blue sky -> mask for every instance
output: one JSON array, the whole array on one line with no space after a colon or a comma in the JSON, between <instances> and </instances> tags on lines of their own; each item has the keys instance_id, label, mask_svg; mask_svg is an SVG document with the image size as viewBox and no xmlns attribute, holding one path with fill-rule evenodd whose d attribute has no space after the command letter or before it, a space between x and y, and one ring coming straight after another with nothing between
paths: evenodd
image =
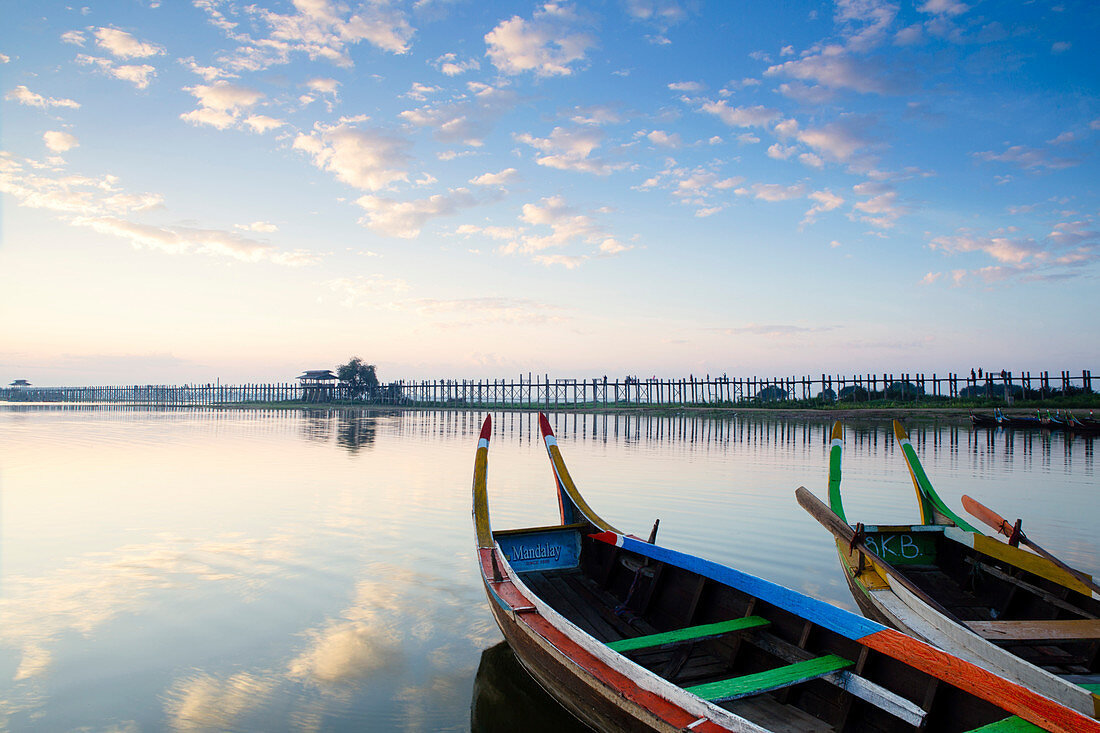
<instances>
[{"instance_id":1,"label":"blue sky","mask_svg":"<svg viewBox=\"0 0 1100 733\"><path fill-rule=\"evenodd\" d=\"M382 379L503 376L534 371L566 376L727 373L732 375L1093 368L1097 360L1099 66L1093 58L1100 8L1092 3L843 2L770 4L674 0L514 3L449 0L268 3L143 1L87 5L6 2L0 38L0 381L64 384L282 380L359 355L378 364Z\"/></svg>"}]
</instances>

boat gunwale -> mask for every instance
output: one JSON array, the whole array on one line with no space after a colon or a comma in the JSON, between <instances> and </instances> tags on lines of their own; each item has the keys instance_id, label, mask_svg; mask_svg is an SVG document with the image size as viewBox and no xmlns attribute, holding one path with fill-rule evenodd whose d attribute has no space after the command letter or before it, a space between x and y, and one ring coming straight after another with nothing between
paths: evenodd
<instances>
[{"instance_id":1,"label":"boat gunwale","mask_svg":"<svg viewBox=\"0 0 1100 733\"><path fill-rule=\"evenodd\" d=\"M1100 731L1100 724L1075 710L929 644L806 595L714 561L662 547L616 531L588 508L568 473L552 432L543 431L559 490L559 501L580 499L573 506L603 531L589 537L715 580L866 646L1007 712L1052 730L1068 731L1087 730ZM532 621L543 621L551 633L564 637L595 660L594 668L585 667L561 648L553 647L571 664L621 692L623 687L606 680L609 669L624 677L624 681L689 714L701 713L691 728L706 731L717 716L731 730L762 731L768 730L692 693L627 658L572 623L527 586L509 562L492 535L487 504L487 474L489 417L485 418L476 456L473 493L475 498L474 514L480 546L482 523L490 536L491 546L478 549L483 583L497 603L508 603L517 627L528 626L534 635L554 646L546 631L534 628ZM506 582L532 608L518 607L505 600L496 590ZM653 707L638 699L630 701L655 715ZM807 601L817 618L808 617L800 610ZM768 591L766 596L746 588L745 584ZM540 426L550 427L545 415L540 412ZM852 636L856 628L869 628L869 632ZM500 566L504 569L500 582L494 578ZM563 524L567 516L562 505Z\"/></svg>"}]
</instances>

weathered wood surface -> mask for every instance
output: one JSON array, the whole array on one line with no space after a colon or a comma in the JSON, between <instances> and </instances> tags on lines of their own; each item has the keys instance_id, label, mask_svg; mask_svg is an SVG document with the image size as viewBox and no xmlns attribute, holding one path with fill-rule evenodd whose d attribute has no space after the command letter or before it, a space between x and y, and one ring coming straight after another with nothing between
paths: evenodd
<instances>
[{"instance_id":1,"label":"weathered wood surface","mask_svg":"<svg viewBox=\"0 0 1100 733\"><path fill-rule=\"evenodd\" d=\"M962 495L961 501L965 509L971 514L987 524L1001 534L1012 539L1014 525L1010 524L996 512L967 495ZM1023 532L1019 531L1017 536L1019 541L1029 546L1037 553L1072 575L1081 582L1100 598L1100 587L1091 576L1068 565L1033 541Z\"/></svg>"},{"instance_id":2,"label":"weathered wood surface","mask_svg":"<svg viewBox=\"0 0 1100 733\"><path fill-rule=\"evenodd\" d=\"M926 398L956 398L968 394L1007 399L1021 390L1041 399L1071 390L1092 391L1091 372L1085 369L1078 374L1063 370L1053 381L1049 372L1040 372L1034 383L1030 372L978 377L956 374L881 374L730 377L726 375L690 375L686 377L556 378L531 373L503 379L479 379L393 380L354 399L366 404L427 406L583 408L631 405L689 405L780 404L787 400L819 400L823 402L864 402L875 396L917 401ZM322 403L352 399L341 385L312 386L295 383L214 384L15 387L0 387L0 401L39 402L76 402L194 406L235 403L300 401Z\"/></svg>"},{"instance_id":3,"label":"weathered wood surface","mask_svg":"<svg viewBox=\"0 0 1100 733\"><path fill-rule=\"evenodd\" d=\"M770 624L767 620L756 616L752 616L728 621L683 628L672 631L632 638L608 643L609 648L622 652L681 643L689 641L699 641L724 635L728 633Z\"/></svg>"},{"instance_id":4,"label":"weathered wood surface","mask_svg":"<svg viewBox=\"0 0 1100 733\"><path fill-rule=\"evenodd\" d=\"M1059 641L1100 641L1100 619L1071 619L1069 620L1009 620L967 621L966 626L987 640L1050 642Z\"/></svg>"}]
</instances>

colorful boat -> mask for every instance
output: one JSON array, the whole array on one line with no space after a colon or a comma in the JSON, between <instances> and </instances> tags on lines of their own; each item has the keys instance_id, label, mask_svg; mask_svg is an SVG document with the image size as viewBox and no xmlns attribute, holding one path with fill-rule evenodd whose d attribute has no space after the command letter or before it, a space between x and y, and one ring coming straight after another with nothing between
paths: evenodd
<instances>
[{"instance_id":1,"label":"colorful boat","mask_svg":"<svg viewBox=\"0 0 1100 733\"><path fill-rule=\"evenodd\" d=\"M866 615L934 645L1089 716L1100 718L1100 594L1073 574L1045 558L983 534L952 511L934 491L903 427L895 420L894 431L915 485L921 520L919 524L898 526L850 526L845 515L840 491L843 430L839 421L832 427L827 507L804 487L796 491L799 503L834 534L841 563L856 601Z\"/></svg>"},{"instance_id":2,"label":"colorful boat","mask_svg":"<svg viewBox=\"0 0 1100 733\"><path fill-rule=\"evenodd\" d=\"M491 528L487 495L488 451L492 430L487 416L478 439L473 478L473 515L480 572L492 614L519 661L550 694L587 725L604 731L776 731L903 730L970 731L1015 730L1100 731L1100 724L1078 712L933 647L867 619L726 566L666 548L615 529L595 513L579 493L565 465L548 420L540 414L540 426L557 489L560 519L555 525L502 531Z\"/></svg>"},{"instance_id":3,"label":"colorful boat","mask_svg":"<svg viewBox=\"0 0 1100 733\"><path fill-rule=\"evenodd\" d=\"M978 427L995 428L1001 426L1001 416L995 409L993 414L976 414L972 411L968 414L973 426Z\"/></svg>"}]
</instances>

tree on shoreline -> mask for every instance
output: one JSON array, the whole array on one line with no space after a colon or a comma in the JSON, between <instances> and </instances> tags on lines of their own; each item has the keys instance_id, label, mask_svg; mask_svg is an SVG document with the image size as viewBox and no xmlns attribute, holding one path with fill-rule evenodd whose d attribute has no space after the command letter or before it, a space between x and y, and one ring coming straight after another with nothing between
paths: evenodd
<instances>
[{"instance_id":1,"label":"tree on shoreline","mask_svg":"<svg viewBox=\"0 0 1100 733\"><path fill-rule=\"evenodd\" d=\"M372 394L377 390L379 383L376 373L376 366L372 364L366 364L359 356L353 356L346 364L340 365L337 369L337 376L341 384L347 391L349 398L356 399L368 392Z\"/></svg>"}]
</instances>

